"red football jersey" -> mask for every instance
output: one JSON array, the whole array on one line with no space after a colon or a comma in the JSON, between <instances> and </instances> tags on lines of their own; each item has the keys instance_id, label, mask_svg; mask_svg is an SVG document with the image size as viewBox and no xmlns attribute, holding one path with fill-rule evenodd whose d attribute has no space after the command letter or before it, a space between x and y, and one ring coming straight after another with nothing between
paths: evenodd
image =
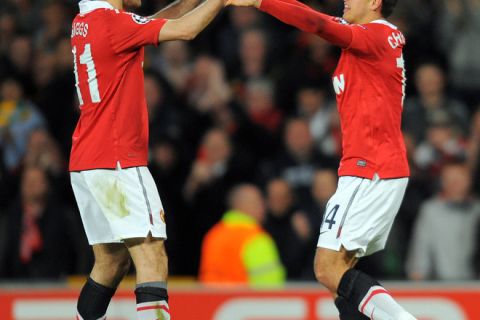
<instances>
[{"instance_id":1,"label":"red football jersey","mask_svg":"<svg viewBox=\"0 0 480 320\"><path fill-rule=\"evenodd\" d=\"M143 45L158 45L158 35L166 20L160 19L149 19L115 9L106 1L85 1L80 3L80 12L73 21L71 40L77 91L81 112L79 120L73 136L69 170L74 171L103 168L115 168L118 161L122 167L143 166L147 165L148 149L148 117L144 92L143 62L144 58Z\"/></svg>"},{"instance_id":2,"label":"red football jersey","mask_svg":"<svg viewBox=\"0 0 480 320\"><path fill-rule=\"evenodd\" d=\"M402 51L405 41L403 34L393 25L383 20L378 20L364 25L352 25L352 41L349 47L343 50L339 63L333 76L333 84L337 99L337 103L341 121L343 153L339 169L339 176L357 176L371 179L376 172L382 179L405 177L409 176L409 169L403 137L401 130L401 117L405 92L405 71Z\"/></svg>"}]
</instances>

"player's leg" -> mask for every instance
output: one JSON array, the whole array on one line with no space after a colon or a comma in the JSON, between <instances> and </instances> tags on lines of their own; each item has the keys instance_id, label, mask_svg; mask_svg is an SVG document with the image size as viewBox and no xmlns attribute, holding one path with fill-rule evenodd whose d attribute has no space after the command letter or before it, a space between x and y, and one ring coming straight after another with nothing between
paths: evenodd
<instances>
[{"instance_id":1,"label":"player's leg","mask_svg":"<svg viewBox=\"0 0 480 320\"><path fill-rule=\"evenodd\" d=\"M135 291L137 303L137 316L139 320L158 320L156 319L166 320L170 319L168 301L168 294L166 281L168 273L168 261L163 239L154 238L149 235L147 238L140 238L124 240L127 246L136 268L137 283Z\"/></svg>"},{"instance_id":2,"label":"player's leg","mask_svg":"<svg viewBox=\"0 0 480 320\"><path fill-rule=\"evenodd\" d=\"M107 308L119 282L128 270L130 265L130 258L127 250L124 244L119 242L117 237L113 234L107 216L102 208L99 204L96 197L102 193L102 188L92 189L92 185L99 185L98 181L102 181L115 174L113 170L92 170L83 172L71 172L71 179L72 186L77 202L86 234L89 242L92 245L95 259L94 267L81 292L77 304L77 319L91 320L104 319Z\"/></svg>"},{"instance_id":3,"label":"player's leg","mask_svg":"<svg viewBox=\"0 0 480 320\"><path fill-rule=\"evenodd\" d=\"M353 269L356 260L354 252L348 252L343 248L338 252L328 249L318 248L315 259L315 273L317 280L325 286L332 294L335 298L335 304L339 310L341 320L374 319L386 320L395 319L414 319L409 313L404 310L378 282L363 272Z\"/></svg>"},{"instance_id":4,"label":"player's leg","mask_svg":"<svg viewBox=\"0 0 480 320\"><path fill-rule=\"evenodd\" d=\"M130 267L130 256L124 244L118 243L111 243L107 244L99 244L93 245L93 249L95 258L95 262L90 275L82 289L77 303L78 319L90 320L105 319L105 315L110 301L114 294L118 285L124 276L128 271Z\"/></svg>"},{"instance_id":5,"label":"player's leg","mask_svg":"<svg viewBox=\"0 0 480 320\"><path fill-rule=\"evenodd\" d=\"M368 275L358 270L350 269L344 273L339 283L337 291L338 296L343 298L363 314L372 319L385 320L415 320L415 318L396 302L387 290L382 286L378 282Z\"/></svg>"},{"instance_id":6,"label":"player's leg","mask_svg":"<svg viewBox=\"0 0 480 320\"><path fill-rule=\"evenodd\" d=\"M330 199L326 214L320 230L320 234L315 262L315 273L318 280L330 290L334 297L341 297L335 301L343 319L362 319L360 313L368 317L381 320L400 319L415 319L399 305L381 285L369 276L353 268L356 261L355 257L367 255L384 248L390 230L401 203L408 179L400 179L382 180L375 176L372 180L352 177L340 177L338 188L334 196Z\"/></svg>"},{"instance_id":7,"label":"player's leg","mask_svg":"<svg viewBox=\"0 0 480 320\"><path fill-rule=\"evenodd\" d=\"M136 293L138 305L137 307L139 319L169 319L166 287L167 261L163 240L167 238L162 204L156 187L153 178L146 167L135 167L122 169L118 163L117 170L93 170L84 172L80 176L72 174L72 185L76 194L85 193L88 197L79 196L78 201L86 231L90 243L105 243L115 242L122 239L137 269L137 286Z\"/></svg>"},{"instance_id":8,"label":"player's leg","mask_svg":"<svg viewBox=\"0 0 480 320\"><path fill-rule=\"evenodd\" d=\"M164 241L167 237L162 203L152 176L146 167L135 167L123 169L118 166L115 178L106 189L114 189L121 204L115 212L123 212L120 219L113 217L110 224L114 234L124 240L136 269L137 277L137 286L135 291L137 302L137 314L139 320L163 320L170 319L169 313L166 281L168 272L168 261L164 245Z\"/></svg>"},{"instance_id":9,"label":"player's leg","mask_svg":"<svg viewBox=\"0 0 480 320\"><path fill-rule=\"evenodd\" d=\"M358 309L343 297L337 294L337 288L344 273L352 268L356 264L357 260L354 253L346 251L343 247L340 252L329 249L321 248L317 248L314 264L314 269L317 280L331 292L335 300L335 304L339 312L341 320L355 320L370 319L358 311Z\"/></svg>"}]
</instances>

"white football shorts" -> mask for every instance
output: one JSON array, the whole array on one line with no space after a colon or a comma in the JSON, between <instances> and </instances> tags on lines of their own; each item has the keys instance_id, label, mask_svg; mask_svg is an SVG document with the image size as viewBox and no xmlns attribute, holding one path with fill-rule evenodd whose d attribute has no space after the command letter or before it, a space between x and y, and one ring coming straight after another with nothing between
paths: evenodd
<instances>
[{"instance_id":1,"label":"white football shorts","mask_svg":"<svg viewBox=\"0 0 480 320\"><path fill-rule=\"evenodd\" d=\"M125 239L146 237L150 232L152 237L166 239L166 228L163 207L154 181L147 167L134 167L123 169L118 165L116 169L96 169L70 173L72 186L88 240L91 245L102 243L118 243Z\"/></svg>"},{"instance_id":2,"label":"white football shorts","mask_svg":"<svg viewBox=\"0 0 480 320\"><path fill-rule=\"evenodd\" d=\"M380 179L376 173L372 180L360 177L344 176L339 178L337 190L328 202L322 222L317 247L340 251L342 246L349 251L356 251L356 257L367 256L384 248L390 231L403 199L408 182L408 178Z\"/></svg>"}]
</instances>

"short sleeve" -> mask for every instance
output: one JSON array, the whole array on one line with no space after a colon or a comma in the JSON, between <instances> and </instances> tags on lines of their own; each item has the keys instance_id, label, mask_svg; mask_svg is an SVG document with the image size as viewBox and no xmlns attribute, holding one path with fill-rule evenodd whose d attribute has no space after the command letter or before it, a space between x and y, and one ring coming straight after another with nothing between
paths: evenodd
<instances>
[{"instance_id":1,"label":"short sleeve","mask_svg":"<svg viewBox=\"0 0 480 320\"><path fill-rule=\"evenodd\" d=\"M146 45L157 45L159 33L167 20L163 19L152 19L134 14L116 10L112 10L107 16L107 21L109 28L109 36L114 50L118 52L133 50Z\"/></svg>"}]
</instances>

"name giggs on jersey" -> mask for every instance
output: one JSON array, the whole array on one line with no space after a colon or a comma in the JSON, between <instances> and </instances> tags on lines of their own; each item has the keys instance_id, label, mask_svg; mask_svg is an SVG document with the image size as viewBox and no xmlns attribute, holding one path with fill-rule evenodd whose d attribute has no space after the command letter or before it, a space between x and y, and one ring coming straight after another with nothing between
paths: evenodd
<instances>
[{"instance_id":1,"label":"name giggs on jersey","mask_svg":"<svg viewBox=\"0 0 480 320\"><path fill-rule=\"evenodd\" d=\"M73 38L75 36L79 36L86 37L88 34L88 27L89 27L87 23L83 23L76 23L72 24L72 31L71 38Z\"/></svg>"},{"instance_id":2,"label":"name giggs on jersey","mask_svg":"<svg viewBox=\"0 0 480 320\"><path fill-rule=\"evenodd\" d=\"M392 32L390 36L387 39L388 42L392 49L395 49L406 44L406 42L405 38L401 32L395 31L397 32ZM346 83L344 74L339 74L341 75L335 76L333 78L333 85L336 95L338 95L342 94L345 90ZM397 63L398 65L398 60Z\"/></svg>"}]
</instances>

